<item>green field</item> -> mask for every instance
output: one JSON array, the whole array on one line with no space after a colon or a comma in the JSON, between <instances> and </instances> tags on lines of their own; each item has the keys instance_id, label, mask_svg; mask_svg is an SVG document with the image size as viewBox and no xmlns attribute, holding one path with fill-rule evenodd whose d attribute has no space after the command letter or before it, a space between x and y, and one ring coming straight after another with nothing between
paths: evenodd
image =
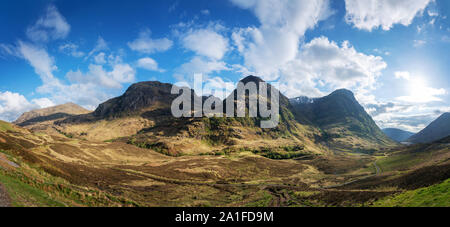
<instances>
[{"instance_id":1,"label":"green field","mask_svg":"<svg viewBox=\"0 0 450 227\"><path fill-rule=\"evenodd\" d=\"M378 201L373 206L382 207L450 207L450 178L444 182L440 184L428 187L402 193L401 194L385 198Z\"/></svg>"}]
</instances>

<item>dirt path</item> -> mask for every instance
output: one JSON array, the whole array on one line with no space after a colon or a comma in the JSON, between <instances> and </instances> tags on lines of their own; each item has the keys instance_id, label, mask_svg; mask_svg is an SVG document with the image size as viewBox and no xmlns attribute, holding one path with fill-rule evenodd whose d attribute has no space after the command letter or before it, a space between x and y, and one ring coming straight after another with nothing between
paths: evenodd
<instances>
[{"instance_id":1,"label":"dirt path","mask_svg":"<svg viewBox=\"0 0 450 227\"><path fill-rule=\"evenodd\" d=\"M0 207L9 207L11 206L10 201L10 199L6 191L6 190L2 184L0 182Z\"/></svg>"},{"instance_id":2,"label":"dirt path","mask_svg":"<svg viewBox=\"0 0 450 227\"><path fill-rule=\"evenodd\" d=\"M376 176L380 175L382 171L381 170L379 166L377 165L376 161L373 163L376 169L376 175L375 173Z\"/></svg>"}]
</instances>

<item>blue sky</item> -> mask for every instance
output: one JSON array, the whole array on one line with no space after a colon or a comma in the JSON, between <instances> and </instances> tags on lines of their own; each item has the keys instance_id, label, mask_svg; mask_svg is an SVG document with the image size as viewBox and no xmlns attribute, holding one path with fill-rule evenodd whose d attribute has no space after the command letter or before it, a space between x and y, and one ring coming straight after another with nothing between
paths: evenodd
<instances>
[{"instance_id":1,"label":"blue sky","mask_svg":"<svg viewBox=\"0 0 450 227\"><path fill-rule=\"evenodd\" d=\"M0 120L14 121L24 111L70 102L76 103L93 110L98 104L123 93L130 84L141 81L156 80L172 83L184 81L191 83L194 73L202 73L207 87L214 89L227 85L231 87L240 79L249 74L257 75L271 82L278 82L283 93L289 97L304 95L314 97L323 96L338 88L349 88L381 127L396 127L412 131L419 131L443 112L450 111L449 93L450 49L450 2L445 0L405 0L401 1L379 0L317 0L226 0L102 1L22 0L20 1L0 1Z\"/></svg>"}]
</instances>

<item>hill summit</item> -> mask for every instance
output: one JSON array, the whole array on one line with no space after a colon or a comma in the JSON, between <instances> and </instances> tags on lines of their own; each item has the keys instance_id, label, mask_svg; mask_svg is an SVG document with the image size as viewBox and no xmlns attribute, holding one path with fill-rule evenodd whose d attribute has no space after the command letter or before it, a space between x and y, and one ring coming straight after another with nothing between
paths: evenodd
<instances>
[{"instance_id":1,"label":"hill summit","mask_svg":"<svg viewBox=\"0 0 450 227\"><path fill-rule=\"evenodd\" d=\"M303 97L295 98L290 100L295 109L296 113L306 117L310 124L315 125L320 128L325 132L323 139L330 142L333 147L340 147L346 149L372 150L378 146L394 145L395 143L386 136L376 124L370 116L359 103L351 91L344 89L339 89L324 97L311 99L307 97Z\"/></svg>"},{"instance_id":2,"label":"hill summit","mask_svg":"<svg viewBox=\"0 0 450 227\"><path fill-rule=\"evenodd\" d=\"M89 113L90 111L76 104L71 103L64 104L46 108L34 110L24 113L15 121L13 123L20 126L25 126L33 124L39 122L55 120L71 116Z\"/></svg>"}]
</instances>

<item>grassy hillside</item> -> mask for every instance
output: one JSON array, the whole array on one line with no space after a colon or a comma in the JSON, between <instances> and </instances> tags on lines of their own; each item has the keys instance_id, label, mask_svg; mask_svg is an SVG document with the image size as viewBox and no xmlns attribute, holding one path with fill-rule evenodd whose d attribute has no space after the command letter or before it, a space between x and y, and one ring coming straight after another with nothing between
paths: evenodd
<instances>
[{"instance_id":1,"label":"grassy hillside","mask_svg":"<svg viewBox=\"0 0 450 227\"><path fill-rule=\"evenodd\" d=\"M353 151L371 153L383 147L391 147L397 144L391 140L383 133L364 109L358 102L351 91L343 89L336 91L325 97L313 99L307 99L304 97L290 100L295 109L295 114L304 116L314 125L323 130L323 135L321 139L334 149L338 149L346 151ZM299 102L304 99L308 102Z\"/></svg>"},{"instance_id":2,"label":"grassy hillside","mask_svg":"<svg viewBox=\"0 0 450 227\"><path fill-rule=\"evenodd\" d=\"M450 178L442 183L428 187L402 193L394 196L390 196L382 199L374 203L374 206L381 207L450 207Z\"/></svg>"}]
</instances>

